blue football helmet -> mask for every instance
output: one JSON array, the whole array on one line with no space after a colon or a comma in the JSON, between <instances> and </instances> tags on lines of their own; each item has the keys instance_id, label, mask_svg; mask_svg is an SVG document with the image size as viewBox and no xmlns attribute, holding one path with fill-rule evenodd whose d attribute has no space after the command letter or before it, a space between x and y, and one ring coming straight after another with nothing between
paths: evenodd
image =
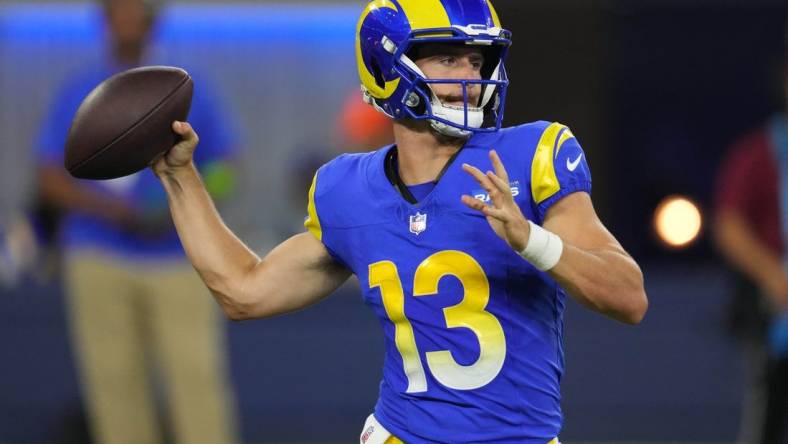
<instances>
[{"instance_id":1,"label":"blue football helmet","mask_svg":"<svg viewBox=\"0 0 788 444\"><path fill-rule=\"evenodd\" d=\"M358 23L356 35L356 56L364 100L381 112L394 119L409 118L419 120L429 120L433 128L440 133L454 137L468 137L474 132L495 132L501 127L508 83L504 62L511 40L511 33L502 28L496 12L489 0L373 0L365 8ZM452 43L479 46L484 54L481 80L439 79L428 79L411 59L412 50L422 43ZM431 84L461 84L463 90L464 106L444 105L430 88ZM468 88L475 85L482 87L478 103L469 103Z\"/></svg>"}]
</instances>

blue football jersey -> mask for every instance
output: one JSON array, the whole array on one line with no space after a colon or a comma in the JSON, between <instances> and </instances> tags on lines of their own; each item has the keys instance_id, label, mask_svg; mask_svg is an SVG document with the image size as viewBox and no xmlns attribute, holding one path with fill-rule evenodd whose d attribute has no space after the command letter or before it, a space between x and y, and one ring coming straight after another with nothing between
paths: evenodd
<instances>
[{"instance_id":1,"label":"blue football jersey","mask_svg":"<svg viewBox=\"0 0 788 444\"><path fill-rule=\"evenodd\" d=\"M384 331L386 350L379 399L373 414L383 426L406 443L466 442L527 443L545 444L558 435L562 421L559 384L564 367L562 343L565 293L548 274L539 272L496 236L484 216L461 203L463 193L488 201L486 191L460 167L465 162L484 171L493 169L487 153L495 148L507 169L513 197L527 218L540 225L551 205L572 192L591 192L590 174L583 151L569 129L559 123L537 122L490 133L475 134L462 148L432 191L417 204L409 203L390 182L385 171L386 155L395 147L389 146L371 153L343 155L318 169L310 193L306 228L323 243L331 255L358 276L365 301L377 315Z\"/></svg>"}]
</instances>

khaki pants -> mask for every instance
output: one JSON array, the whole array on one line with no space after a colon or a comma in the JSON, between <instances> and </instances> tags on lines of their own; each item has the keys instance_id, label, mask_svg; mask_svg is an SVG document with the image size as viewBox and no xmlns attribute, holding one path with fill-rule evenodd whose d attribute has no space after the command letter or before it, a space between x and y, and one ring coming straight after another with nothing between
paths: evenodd
<instances>
[{"instance_id":1,"label":"khaki pants","mask_svg":"<svg viewBox=\"0 0 788 444\"><path fill-rule=\"evenodd\" d=\"M160 262L130 262L95 253L71 254L66 261L66 275L73 340L92 435L97 444L154 444L163 442L156 406L151 368L159 370L166 401L166 414L175 442L186 444L228 444L236 441L233 409L229 387L225 372L224 339L216 304L193 269L184 261Z\"/></svg>"}]
</instances>

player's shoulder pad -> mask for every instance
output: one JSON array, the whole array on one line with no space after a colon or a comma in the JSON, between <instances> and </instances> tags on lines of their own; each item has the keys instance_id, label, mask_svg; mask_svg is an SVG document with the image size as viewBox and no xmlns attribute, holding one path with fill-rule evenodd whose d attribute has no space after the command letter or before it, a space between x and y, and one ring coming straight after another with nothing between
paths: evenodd
<instances>
[{"instance_id":1,"label":"player's shoulder pad","mask_svg":"<svg viewBox=\"0 0 788 444\"><path fill-rule=\"evenodd\" d=\"M515 169L524 168L531 182L532 195L534 201L537 205L558 191L559 185L554 165L557 156L568 140L574 137L570 130L563 124L546 121L536 121L511 127L503 128L495 133L496 140L490 140L490 146L494 146L502 157L513 163Z\"/></svg>"},{"instance_id":2,"label":"player's shoulder pad","mask_svg":"<svg viewBox=\"0 0 788 444\"><path fill-rule=\"evenodd\" d=\"M363 171L369 157L369 153L347 153L336 157L319 168L316 174L317 179L317 187L315 191L316 195L321 197L333 191L338 187L345 186L350 186L355 181L363 177Z\"/></svg>"},{"instance_id":3,"label":"player's shoulder pad","mask_svg":"<svg viewBox=\"0 0 788 444\"><path fill-rule=\"evenodd\" d=\"M357 195L367 189L367 170L371 162L380 155L380 150L369 153L356 153L342 154L320 167L314 177L309 192L308 215L304 225L312 234L322 241L322 232L324 227L337 227L343 225L343 214L347 213L346 209L347 204L363 200Z\"/></svg>"},{"instance_id":4,"label":"player's shoulder pad","mask_svg":"<svg viewBox=\"0 0 788 444\"><path fill-rule=\"evenodd\" d=\"M521 139L526 138L537 138L550 126L551 122L547 121L540 121L542 120L520 124L515 126L501 128L497 133L501 137L505 139L516 137Z\"/></svg>"},{"instance_id":5,"label":"player's shoulder pad","mask_svg":"<svg viewBox=\"0 0 788 444\"><path fill-rule=\"evenodd\" d=\"M550 122L539 121L514 126L502 128L495 132L489 133L480 133L474 136L473 141L474 145L486 148L493 147L500 153L509 151L521 153L534 150L532 148L542 132L549 126Z\"/></svg>"},{"instance_id":6,"label":"player's shoulder pad","mask_svg":"<svg viewBox=\"0 0 788 444\"><path fill-rule=\"evenodd\" d=\"M584 153L574 134L567 126L557 122L548 122L540 121L533 124L527 131L538 131L538 137L533 145L533 156L531 162L531 191L533 200L536 205L545 208L540 208L540 213L554 201L569 193L577 191L590 191L591 175Z\"/></svg>"}]
</instances>

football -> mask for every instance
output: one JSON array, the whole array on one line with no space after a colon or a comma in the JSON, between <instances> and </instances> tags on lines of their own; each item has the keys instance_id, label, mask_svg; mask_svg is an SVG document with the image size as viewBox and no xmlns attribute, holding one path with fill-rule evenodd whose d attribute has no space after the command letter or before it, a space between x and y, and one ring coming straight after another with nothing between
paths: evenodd
<instances>
[{"instance_id":1,"label":"football","mask_svg":"<svg viewBox=\"0 0 788 444\"><path fill-rule=\"evenodd\" d=\"M74 117L66 139L65 152L65 167L75 178L101 180L122 177L144 169L179 140L179 136L170 127L175 120L186 121L190 109L193 91L193 82L189 74L181 68L164 66L149 66L124 71L107 79L100 84L83 100Z\"/></svg>"}]
</instances>

